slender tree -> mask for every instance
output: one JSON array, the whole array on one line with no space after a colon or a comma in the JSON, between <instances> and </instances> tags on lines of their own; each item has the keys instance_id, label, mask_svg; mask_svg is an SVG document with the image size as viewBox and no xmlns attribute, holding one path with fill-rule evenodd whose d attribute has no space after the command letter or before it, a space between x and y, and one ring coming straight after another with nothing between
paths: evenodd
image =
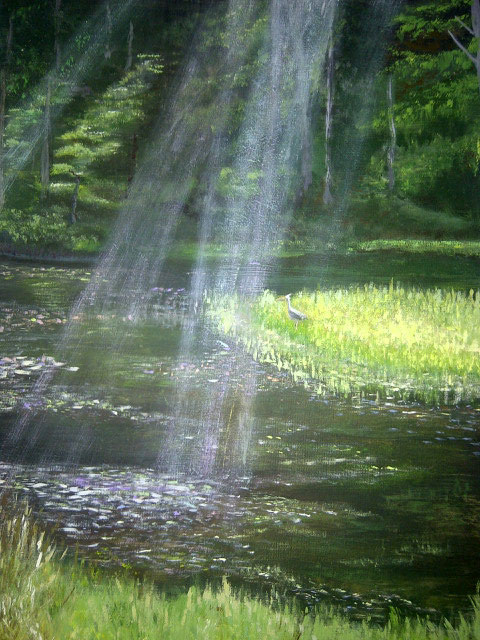
<instances>
[{"instance_id":1,"label":"slender tree","mask_svg":"<svg viewBox=\"0 0 480 640\"><path fill-rule=\"evenodd\" d=\"M40 163L40 177L43 197L47 197L50 180L51 154L51 110L52 92L57 84L60 72L61 60L61 53L60 34L62 18L62 0L55 0L54 15L54 42L55 64L55 73L50 74L47 81L47 87L44 111L44 117L43 140Z\"/></svg>"},{"instance_id":2,"label":"slender tree","mask_svg":"<svg viewBox=\"0 0 480 640\"><path fill-rule=\"evenodd\" d=\"M106 60L110 60L112 53L111 43L112 33L112 16L111 11L110 2L107 0L106 5L106 27L107 35L105 45L105 51L104 55Z\"/></svg>"},{"instance_id":3,"label":"slender tree","mask_svg":"<svg viewBox=\"0 0 480 640\"><path fill-rule=\"evenodd\" d=\"M457 20L466 31L474 38L478 39L477 48L477 53L475 57L460 41L450 29L448 32L453 40L456 44L472 62L476 68L479 86L479 92L480 90L480 0L472 0L471 15L472 23L472 27L470 27L457 17Z\"/></svg>"},{"instance_id":4,"label":"slender tree","mask_svg":"<svg viewBox=\"0 0 480 640\"><path fill-rule=\"evenodd\" d=\"M304 120L302 128L301 168L301 175L302 179L298 197L299 199L303 197L311 186L313 181L313 162L312 139L311 131L309 125L309 109L303 114L302 119Z\"/></svg>"},{"instance_id":5,"label":"slender tree","mask_svg":"<svg viewBox=\"0 0 480 640\"><path fill-rule=\"evenodd\" d=\"M388 113L390 133L390 142L387 155L388 169L388 177L389 191L393 192L395 188L395 166L396 142L397 138L394 114L394 97L393 78L393 74L390 74L388 79L387 88Z\"/></svg>"},{"instance_id":6,"label":"slender tree","mask_svg":"<svg viewBox=\"0 0 480 640\"><path fill-rule=\"evenodd\" d=\"M43 139L40 163L40 176L42 191L44 197L48 196L48 192L50 177L50 149L51 127L51 105L52 79L50 76L47 82L47 88L44 108L43 123Z\"/></svg>"},{"instance_id":7,"label":"slender tree","mask_svg":"<svg viewBox=\"0 0 480 640\"><path fill-rule=\"evenodd\" d=\"M60 72L61 56L61 50L60 37L62 18L62 10L61 8L62 0L55 0L54 18L55 34L54 48L55 50L55 66L57 77Z\"/></svg>"},{"instance_id":8,"label":"slender tree","mask_svg":"<svg viewBox=\"0 0 480 640\"><path fill-rule=\"evenodd\" d=\"M7 90L6 86L7 82L7 72L11 57L11 53L13 36L13 19L10 15L9 21L9 25L6 38L6 54L0 72L0 211L2 210L5 202L5 179L4 154L5 144L4 140L5 136L5 119L6 97Z\"/></svg>"},{"instance_id":9,"label":"slender tree","mask_svg":"<svg viewBox=\"0 0 480 640\"><path fill-rule=\"evenodd\" d=\"M334 200L331 192L332 184L331 155L331 142L332 126L333 104L334 78L334 49L333 42L330 41L328 53L327 70L327 97L326 110L325 133L325 160L326 168L325 187L323 197L323 201L325 205L331 204Z\"/></svg>"},{"instance_id":10,"label":"slender tree","mask_svg":"<svg viewBox=\"0 0 480 640\"><path fill-rule=\"evenodd\" d=\"M134 29L132 21L130 21L129 30L127 49L127 59L125 67L125 72L127 72L131 69L132 65L133 57L133 45L134 33Z\"/></svg>"},{"instance_id":11,"label":"slender tree","mask_svg":"<svg viewBox=\"0 0 480 640\"><path fill-rule=\"evenodd\" d=\"M74 176L75 185L72 200L69 220L70 224L74 224L77 222L78 218L76 210L77 210L78 196L79 192L80 180L81 176L73 171L71 169L70 173Z\"/></svg>"},{"instance_id":12,"label":"slender tree","mask_svg":"<svg viewBox=\"0 0 480 640\"><path fill-rule=\"evenodd\" d=\"M130 164L129 173L127 179L127 188L125 198L128 198L130 192L130 188L134 178L136 167L138 148L138 140L137 135L138 134L134 133L132 139L132 145L130 159Z\"/></svg>"}]
</instances>

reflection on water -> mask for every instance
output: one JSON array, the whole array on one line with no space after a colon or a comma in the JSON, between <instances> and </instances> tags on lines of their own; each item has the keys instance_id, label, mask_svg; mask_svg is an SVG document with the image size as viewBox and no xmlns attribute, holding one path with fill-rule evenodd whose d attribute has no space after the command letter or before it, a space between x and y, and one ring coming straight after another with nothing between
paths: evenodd
<instances>
[{"instance_id":1,"label":"reflection on water","mask_svg":"<svg viewBox=\"0 0 480 640\"><path fill-rule=\"evenodd\" d=\"M94 325L82 335L82 347L71 362L55 362L55 350L68 308L88 278L88 271L6 265L1 287L0 376L3 486L10 484L33 502L47 522L59 523L59 534L99 561L145 568L160 580L226 573L246 579L256 574L313 598L335 598L360 611L371 596L383 612L394 594L424 607L446 608L466 604L465 596L473 592L479 575L478 544L480 536L479 425L480 406L443 407L375 399L320 397L294 382L285 374L253 363L230 343L213 333L203 333L194 344L194 358L188 362L177 362L187 277L174 263L171 281L159 283L151 302L155 311L148 322L136 326L123 318L113 318L110 327L122 326L125 336L120 354L100 353ZM225 375L232 376L222 415L216 454L216 476L196 481L186 476L171 477L165 468L154 469L174 418L174 391L182 380L190 380L184 388L193 396L180 450L188 459L197 456L203 428L195 411L195 398L215 393ZM63 370L42 400L38 421L13 450L7 446L17 399L28 403L31 386L45 366ZM242 400L249 387L239 368L227 364L242 357L257 377L258 390L251 409L251 441L244 462L245 476L230 482L228 473L241 424ZM299 288L304 258L285 262L272 283L283 291ZM454 274L451 284L458 287L478 286L478 264L463 263L464 280ZM331 266L332 282L344 284L339 260ZM371 280L368 260L354 278ZM310 272L311 286L318 284L319 272ZM436 270L438 280L447 279L446 271Z\"/></svg>"},{"instance_id":2,"label":"reflection on water","mask_svg":"<svg viewBox=\"0 0 480 640\"><path fill-rule=\"evenodd\" d=\"M372 588L368 598L335 586L348 576L349 569L339 559L344 556L345 536L337 534L360 519L364 519L363 529L380 531L380 523L374 513L357 510L345 503L334 506L322 501L308 501L267 494L250 486L247 477L226 488L217 481L194 481L190 478L173 479L148 469L102 466L79 467L67 474L62 468L15 467L13 477L11 466L1 465L0 473L9 477L9 483L37 509L37 517L52 527L87 557L109 566L129 566L148 573L161 583L184 583L194 576L216 577L225 574L237 579L275 585L288 593L300 595L310 605L322 601L342 603L350 613L358 615L377 615L385 618L392 604L416 613L425 611L387 589L378 593L378 588ZM441 549L430 543L415 540L405 553L442 554ZM369 567L368 557L354 552L350 564ZM374 565L402 565L398 557L386 563L380 556ZM353 547L368 555L368 545L358 540ZM336 579L332 580L330 573L335 563ZM305 538L310 541L305 549Z\"/></svg>"}]
</instances>

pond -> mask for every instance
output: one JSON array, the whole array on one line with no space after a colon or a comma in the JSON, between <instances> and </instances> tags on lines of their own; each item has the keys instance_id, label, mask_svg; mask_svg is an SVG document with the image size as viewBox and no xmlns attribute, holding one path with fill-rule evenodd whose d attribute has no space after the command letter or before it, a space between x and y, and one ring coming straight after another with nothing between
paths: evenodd
<instances>
[{"instance_id":1,"label":"pond","mask_svg":"<svg viewBox=\"0 0 480 640\"><path fill-rule=\"evenodd\" d=\"M321 396L267 365L259 365L214 330L191 331L190 361L178 361L185 320L186 292L193 264L188 260L170 260L157 287L152 317L131 327L123 318L111 318L111 330L125 334L119 351L100 350L96 328L90 325L67 363L54 358L72 304L90 278L91 269L3 262L0 289L1 482L29 499L42 520L57 527L57 535L90 558L109 566L127 566L148 573L166 587L225 575L256 589L273 585L311 601L337 602L354 616L368 613L384 617L392 604L411 612L447 611L466 607L479 577L480 507L480 403L446 406L403 402L393 398ZM341 287L365 282L388 283L392 277L406 285L463 289L480 288L480 261L474 258L386 253L343 256L305 256L280 260L268 277L268 287L280 293L315 287ZM29 392L46 366L58 370L35 417L26 430L18 433L17 401L32 402ZM211 434L197 408L221 393L222 414L205 416L218 424L218 433ZM186 471L209 463L202 455L208 437L216 459L209 477ZM181 432L175 429L175 409L180 397L189 420ZM165 462L166 453L177 460L176 473Z\"/></svg>"}]
</instances>

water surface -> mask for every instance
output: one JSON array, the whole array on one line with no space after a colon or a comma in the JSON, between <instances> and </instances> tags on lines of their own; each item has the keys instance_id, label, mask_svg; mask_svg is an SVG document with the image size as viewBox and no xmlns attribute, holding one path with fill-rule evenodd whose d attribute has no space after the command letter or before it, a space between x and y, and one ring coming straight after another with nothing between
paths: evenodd
<instances>
[{"instance_id":1,"label":"water surface","mask_svg":"<svg viewBox=\"0 0 480 640\"><path fill-rule=\"evenodd\" d=\"M108 326L124 335L119 353L99 353L96 326L90 325L70 362L55 362L55 354L70 307L89 279L90 270L3 263L0 289L1 423L3 485L12 484L32 502L45 521L57 524L59 537L79 546L88 557L113 566L125 565L151 572L160 583L229 574L239 580L275 584L311 600L339 601L348 611L386 613L390 604L443 610L465 606L479 576L478 544L480 536L479 403L453 407L400 402L391 397L379 403L375 398L320 396L277 370L254 363L230 341L212 331L194 333L192 360L179 363L177 356L184 322L191 262L172 259L155 291L149 320L133 325L123 318L112 318ZM268 286L282 293L320 286L337 287L366 282L387 283L393 277L402 284L467 289L480 286L480 263L476 259L394 255L308 256L283 260L270 274ZM171 446L178 387L192 395L190 406L219 390L227 375L239 376L229 381L215 442L215 474L201 479L180 473L174 476L159 464L161 450ZM17 420L17 400L30 401L29 390L44 367L57 367L63 373L55 377L36 418L17 443L8 438ZM203 428L192 409L189 427L175 436L182 439L179 456L197 456ZM257 382L248 426L241 419L251 374ZM244 442L244 461L233 460L232 443Z\"/></svg>"}]
</instances>

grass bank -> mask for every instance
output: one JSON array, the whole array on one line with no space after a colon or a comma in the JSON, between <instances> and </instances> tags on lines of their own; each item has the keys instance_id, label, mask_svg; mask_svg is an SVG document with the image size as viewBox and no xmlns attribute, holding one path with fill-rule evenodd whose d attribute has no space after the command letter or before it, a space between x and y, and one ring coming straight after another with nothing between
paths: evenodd
<instances>
[{"instance_id":1,"label":"grass bank","mask_svg":"<svg viewBox=\"0 0 480 640\"><path fill-rule=\"evenodd\" d=\"M350 622L330 609L319 609L313 614L303 615L296 608L283 607L272 601L271 606L240 593L234 593L225 579L220 590L190 588L188 593L169 599L159 595L152 585L139 583L124 577L108 577L78 564L70 564L60 557L53 544L38 528L28 510L16 515L1 513L0 540L0 639L6 640L174 640L334 640L473 640L480 637L480 596L473 597L471 617L462 619L455 628L447 622L437 625L424 621L402 620L393 615L386 628L373 627L366 621L361 624Z\"/></svg>"},{"instance_id":2,"label":"grass bank","mask_svg":"<svg viewBox=\"0 0 480 640\"><path fill-rule=\"evenodd\" d=\"M354 243L351 246L351 250L356 251L372 252L381 251L399 251L409 253L433 253L447 255L456 255L480 257L480 241L452 240L403 239L403 240L398 239L394 240L390 239L379 239Z\"/></svg>"},{"instance_id":3,"label":"grass bank","mask_svg":"<svg viewBox=\"0 0 480 640\"><path fill-rule=\"evenodd\" d=\"M466 239L479 237L479 227L477 222L444 210L434 209L418 205L408 199L378 193L369 197L354 197L348 206L344 221L344 230L360 240L383 238L397 239L402 238L414 238L430 240Z\"/></svg>"},{"instance_id":4,"label":"grass bank","mask_svg":"<svg viewBox=\"0 0 480 640\"><path fill-rule=\"evenodd\" d=\"M371 286L299 294L292 301L293 306L307 314L308 319L296 327L288 315L285 300L268 291L256 298L247 300L232 296L212 301L208 312L220 330L240 342L256 360L274 365L280 370L290 371L295 379L315 380L319 392L330 391L347 394L360 391L388 394L412 395L430 401L451 401L470 400L480 396L480 296L471 291L469 295L453 291L408 289L396 286L379 288Z\"/></svg>"}]
</instances>

